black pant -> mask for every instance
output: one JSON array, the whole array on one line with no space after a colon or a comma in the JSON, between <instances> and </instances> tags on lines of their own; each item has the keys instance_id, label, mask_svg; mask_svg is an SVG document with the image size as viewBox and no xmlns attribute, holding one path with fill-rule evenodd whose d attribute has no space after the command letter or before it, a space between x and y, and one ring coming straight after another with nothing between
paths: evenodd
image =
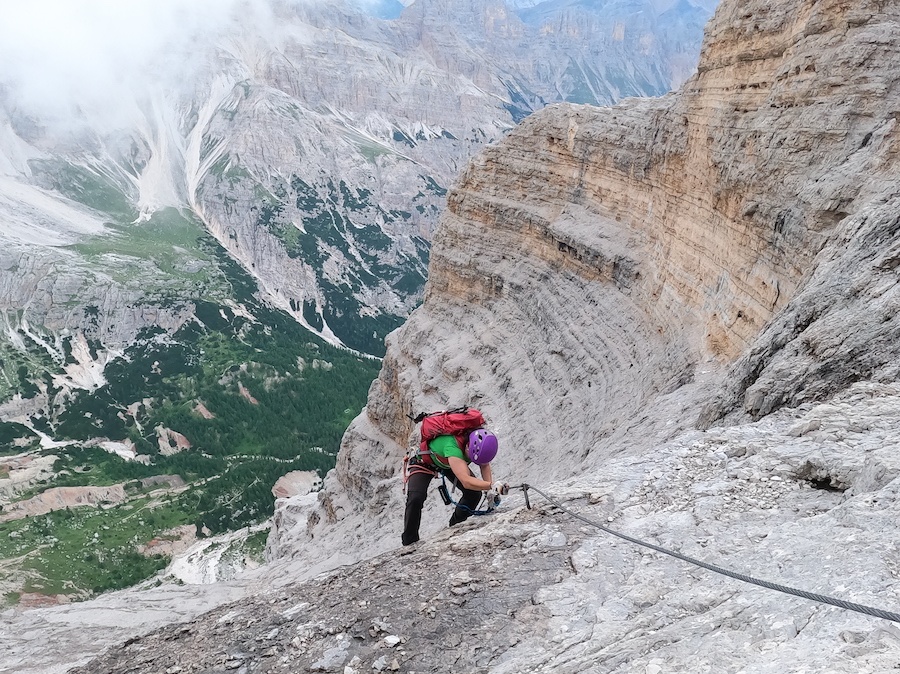
<instances>
[{"instance_id":1,"label":"black pant","mask_svg":"<svg viewBox=\"0 0 900 674\"><path fill-rule=\"evenodd\" d=\"M401 540L403 545L409 545L419 540L419 531L421 520L421 515L427 495L428 487L435 474L411 467L412 471L407 481L407 497L404 518L404 529ZM462 491L462 494L448 524L452 526L466 520L479 504L482 497L482 491L465 489L457 477L449 470L441 471L445 478Z\"/></svg>"}]
</instances>

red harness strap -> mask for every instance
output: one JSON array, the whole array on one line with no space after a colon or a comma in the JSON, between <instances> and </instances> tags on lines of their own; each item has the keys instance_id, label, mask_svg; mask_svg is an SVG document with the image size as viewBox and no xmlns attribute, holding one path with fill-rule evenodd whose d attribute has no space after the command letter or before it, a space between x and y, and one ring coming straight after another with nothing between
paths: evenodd
<instances>
[{"instance_id":1,"label":"red harness strap","mask_svg":"<svg viewBox=\"0 0 900 674\"><path fill-rule=\"evenodd\" d=\"M406 486L410 476L417 473L424 473L436 478L439 473L429 453L425 454L415 454L411 459L408 455L403 458L403 492L406 493Z\"/></svg>"}]
</instances>

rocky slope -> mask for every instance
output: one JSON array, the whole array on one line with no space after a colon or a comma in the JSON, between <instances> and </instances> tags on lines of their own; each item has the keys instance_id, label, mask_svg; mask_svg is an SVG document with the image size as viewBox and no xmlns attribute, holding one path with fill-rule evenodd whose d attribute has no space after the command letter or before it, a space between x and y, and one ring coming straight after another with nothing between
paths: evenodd
<instances>
[{"instance_id":1,"label":"rocky slope","mask_svg":"<svg viewBox=\"0 0 900 674\"><path fill-rule=\"evenodd\" d=\"M350 510L388 501L377 486L392 478L398 457L411 442L409 412L463 402L482 406L499 432L512 435L515 448L500 464L525 480L559 477L623 451L636 451L696 420L698 410L659 425L659 401L676 393L689 411L694 402L690 390L714 387L705 374L747 353L721 381L723 390L704 414L705 423L742 404L734 402L747 391L747 412L770 412L776 405L761 406L765 385L808 392L816 400L864 376L861 363L890 379L895 329L892 208L896 188L896 77L889 66L897 52L895 15L877 8L793 4L782 7L723 5L710 25L698 73L677 95L651 100L632 100L610 109L558 106L534 116L474 160L449 197L449 208L435 242L425 303L390 339L383 371L370 393L367 411L350 429L331 485ZM569 450L564 463L542 457L563 442ZM859 312L864 331L848 338L847 321ZM808 363L786 379L778 378L794 357ZM861 346L844 350L839 343L857 339Z\"/></svg>"},{"instance_id":2,"label":"rocky slope","mask_svg":"<svg viewBox=\"0 0 900 674\"><path fill-rule=\"evenodd\" d=\"M691 5L658 8L649 4L544 6L540 16L527 16L496 0L420 0L400 13L395 2L379 5L385 21L360 10L360 2L259 2L213 11L190 38L174 39L135 74L111 66L108 93L80 82L75 65L63 92L85 88L63 120L27 101L28 82L12 80L14 33L0 40L0 381L0 456L26 454L56 460L54 473L15 482L0 471L0 507L15 510L10 501L49 488L121 484L161 475L180 475L190 487L165 514L139 489L127 492L129 503L101 511L111 522L65 527L59 500L45 519L6 526L0 556L19 560L4 573L16 586L4 594L14 603L17 590L81 596L106 584L87 577L38 584L15 569L56 557L42 552L60 538L58 527L81 532L65 539L63 574L73 556L89 577L94 534L130 521L135 498L152 511L159 531L139 531L116 548L125 555L168 529L192 523L220 533L271 514L271 487L284 471L331 469L343 430L358 412L378 366L376 360L330 349L335 345L378 356L384 339L420 301L433 228L445 203L446 187L470 155L549 102L570 99L609 103L624 95L661 93L683 79L685 65L693 66L707 9ZM122 64L136 62L137 44ZM240 493L244 470L251 487Z\"/></svg>"},{"instance_id":3,"label":"rocky slope","mask_svg":"<svg viewBox=\"0 0 900 674\"><path fill-rule=\"evenodd\" d=\"M678 94L651 101L630 101L609 109L557 106L534 116L474 160L449 196L449 210L435 239L425 304L390 338L384 368L369 396L367 410L349 430L318 510L299 512L299 526L269 543L274 554L294 554L300 561L324 540L360 547L373 539L355 530L361 517L379 532L373 550L392 546L399 525L401 496L395 480L400 456L416 440L407 413L462 403L479 405L508 444L496 470L537 485L560 479L601 480L621 462L646 463L661 444L695 425L762 417L783 406L826 400L856 381L896 379L896 151L897 78L891 67L897 52L898 10L878 3L792 3L725 3L708 28L698 73ZM820 444L788 472L794 479L845 490L842 505L853 510L859 530L887 542L862 547L829 577L839 587L848 567L875 563L886 588L893 588L896 542L883 528L882 511L895 507L896 470L841 434L825 435L839 445ZM806 513L779 497L760 525L767 530L814 531ZM695 524L730 539L733 522L693 508ZM852 479L835 465L845 453L859 463ZM772 456L761 477L780 478ZM697 498L708 489L697 483Z\"/></svg>"},{"instance_id":4,"label":"rocky slope","mask_svg":"<svg viewBox=\"0 0 900 674\"><path fill-rule=\"evenodd\" d=\"M256 596L110 650L80 671L274 671L621 672L888 672L900 667L900 631L894 623L737 583L599 533L595 521L667 548L760 578L893 611L900 610L900 542L896 530L900 468L894 442L900 427L896 327L897 82L900 8L881 2L792 0L783 3L725 2L708 28L698 72L676 95L603 109L560 104L535 115L473 161L452 191L432 252L425 302L388 340L386 359L363 412L344 436L338 462L318 499L284 500L269 542L270 568L250 581ZM447 531L445 510L432 496L422 545L410 555L397 556L402 505L399 460L416 439L408 413L462 403L478 405L502 438L497 476L533 484L588 521L574 519L533 494L529 511L518 492L505 499L502 513ZM55 660L24 638L9 657L34 653ZM31 625L49 624L57 613L30 615Z\"/></svg>"},{"instance_id":5,"label":"rocky slope","mask_svg":"<svg viewBox=\"0 0 900 674\"><path fill-rule=\"evenodd\" d=\"M900 562L894 524L898 514L897 481L900 471L892 440L900 428L900 389L897 385L857 384L828 403L779 411L758 422L683 434L641 456L610 458L599 471L580 474L541 489L586 521L576 520L531 490L532 509L526 509L520 492L505 499L500 515L433 533L413 554L398 556L396 551L326 573L306 583L291 583L282 566L251 582L252 594L194 619L128 641L74 671L86 673L155 672L474 672L602 672L656 674L663 672L889 672L900 663L900 632L892 623L736 582L601 533L590 521L755 577L898 612ZM61 643L73 630L64 623L78 619L76 606L26 615L32 633ZM55 658L35 650L35 636L11 644L23 672L39 671ZM120 616L126 623L149 598L135 604ZM111 634L92 627L90 635L107 643ZM136 634L132 624L116 634Z\"/></svg>"}]
</instances>

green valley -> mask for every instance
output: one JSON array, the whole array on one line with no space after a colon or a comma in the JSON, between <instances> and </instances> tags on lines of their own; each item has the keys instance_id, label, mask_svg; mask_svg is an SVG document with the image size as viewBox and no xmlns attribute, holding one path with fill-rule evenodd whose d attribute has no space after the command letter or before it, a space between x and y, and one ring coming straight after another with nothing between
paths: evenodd
<instances>
[{"instance_id":1,"label":"green valley","mask_svg":"<svg viewBox=\"0 0 900 674\"><path fill-rule=\"evenodd\" d=\"M105 306L83 307L84 330L58 334L28 323L26 315L6 316L11 329L0 340L0 403L19 412L0 426L0 473L0 541L0 588L10 605L29 593L84 598L101 591L129 586L151 576L168 563L168 556L138 549L178 527L191 526L198 538L232 531L264 521L274 512L273 484L284 474L296 470L324 473L333 466L343 432L364 406L367 391L380 366L379 360L328 344L298 324L294 318L258 299L257 284L192 217L170 208L137 225L112 224L109 234L73 246L81 265L122 285L142 288L142 311L164 310L180 319L178 328L143 327L120 353L106 354L102 385L94 388L72 385L72 368L99 364L103 352L103 326L116 319ZM94 487L111 487L121 496L86 507L74 504L42 513L41 496ZM53 467L24 481L15 479L42 460Z\"/></svg>"}]
</instances>

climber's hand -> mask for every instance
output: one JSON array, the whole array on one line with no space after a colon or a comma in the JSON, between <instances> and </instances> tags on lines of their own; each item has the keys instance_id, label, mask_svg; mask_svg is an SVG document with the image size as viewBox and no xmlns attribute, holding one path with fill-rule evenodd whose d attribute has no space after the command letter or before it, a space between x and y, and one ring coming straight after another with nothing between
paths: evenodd
<instances>
[{"instance_id":1,"label":"climber's hand","mask_svg":"<svg viewBox=\"0 0 900 674\"><path fill-rule=\"evenodd\" d=\"M499 495L508 495L510 487L508 483L500 481L498 481L493 484L491 489Z\"/></svg>"}]
</instances>

